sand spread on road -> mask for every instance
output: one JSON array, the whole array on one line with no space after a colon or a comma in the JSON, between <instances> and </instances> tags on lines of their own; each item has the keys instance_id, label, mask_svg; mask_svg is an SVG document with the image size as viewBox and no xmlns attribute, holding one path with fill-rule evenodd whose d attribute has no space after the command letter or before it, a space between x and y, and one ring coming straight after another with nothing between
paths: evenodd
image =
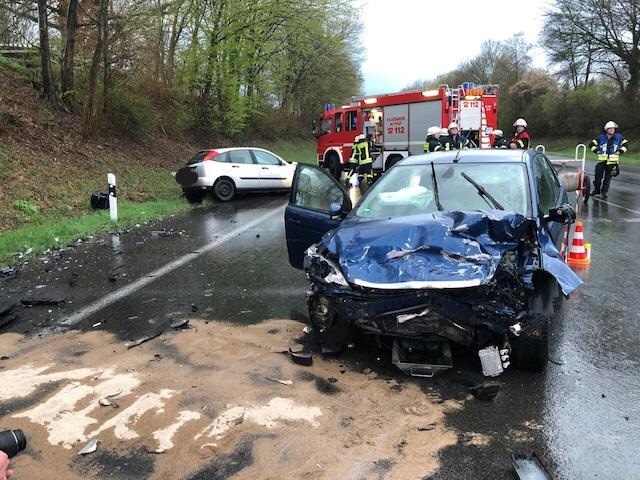
<instances>
[{"instance_id":1,"label":"sand spread on road","mask_svg":"<svg viewBox=\"0 0 640 480\"><path fill-rule=\"evenodd\" d=\"M457 401L444 402L425 394L413 380L402 384L370 372L341 366L340 360L315 356L311 367L296 365L282 352L303 336L303 324L289 320L270 320L250 327L192 319L190 329L165 332L162 336L132 349L106 331L69 332L38 340L24 340L13 334L0 336L0 351L11 358L0 363L0 385L10 380L14 385L2 391L1 425L5 428L22 428L28 435L29 449L13 460L20 478L39 479L62 478L102 478L111 474L116 478L188 478L213 466L238 479L286 478L313 479L358 478L420 479L438 469L438 451L457 442L457 434L443 426L444 413L462 407ZM91 439L101 440L96 452L80 457L77 452ZM291 380L294 385L285 385L272 380ZM250 454L240 454L247 444Z\"/></svg>"}]
</instances>

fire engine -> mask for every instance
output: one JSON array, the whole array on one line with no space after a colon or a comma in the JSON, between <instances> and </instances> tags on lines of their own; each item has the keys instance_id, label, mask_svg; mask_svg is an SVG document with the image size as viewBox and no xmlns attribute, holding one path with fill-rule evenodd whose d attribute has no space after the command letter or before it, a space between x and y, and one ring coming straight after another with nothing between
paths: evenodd
<instances>
[{"instance_id":1,"label":"fire engine","mask_svg":"<svg viewBox=\"0 0 640 480\"><path fill-rule=\"evenodd\" d=\"M427 128L438 125L447 128L452 121L458 125L462 136L467 138L480 148L490 148L493 130L497 128L498 85L478 85L468 82L454 88L442 84L438 89L424 91L418 90L363 97L339 108L325 104L325 111L314 123L314 135L317 139L317 158L320 166L326 168L338 179L348 163L355 136L365 134L373 143L374 171L379 172L386 170L399 160L413 154L422 153Z\"/></svg>"}]
</instances>

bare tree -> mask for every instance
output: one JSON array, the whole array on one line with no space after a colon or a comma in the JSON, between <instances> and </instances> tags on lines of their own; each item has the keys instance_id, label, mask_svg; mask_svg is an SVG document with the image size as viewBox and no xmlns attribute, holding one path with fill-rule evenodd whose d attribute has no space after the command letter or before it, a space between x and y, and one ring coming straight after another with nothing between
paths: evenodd
<instances>
[{"instance_id":1,"label":"bare tree","mask_svg":"<svg viewBox=\"0 0 640 480\"><path fill-rule=\"evenodd\" d=\"M579 74L586 80L596 71L612 79L622 86L622 95L635 106L640 86L640 2L636 0L556 0L555 6L546 13L547 30L543 35L543 45L551 54L553 60L561 60L566 66L574 84L578 83Z\"/></svg>"},{"instance_id":2,"label":"bare tree","mask_svg":"<svg viewBox=\"0 0 640 480\"><path fill-rule=\"evenodd\" d=\"M38 0L38 16L39 30L40 48L42 75L43 97L53 106L57 106L57 99L52 74L51 59L47 15L47 0Z\"/></svg>"}]
</instances>

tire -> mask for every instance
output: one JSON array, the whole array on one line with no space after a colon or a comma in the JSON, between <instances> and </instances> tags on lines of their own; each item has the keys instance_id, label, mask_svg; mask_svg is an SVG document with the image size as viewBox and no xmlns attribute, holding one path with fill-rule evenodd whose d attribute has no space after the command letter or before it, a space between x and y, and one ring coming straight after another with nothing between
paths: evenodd
<instances>
[{"instance_id":1,"label":"tire","mask_svg":"<svg viewBox=\"0 0 640 480\"><path fill-rule=\"evenodd\" d=\"M197 204L202 203L204 196L204 192L200 191L184 191L184 196L188 203L191 204Z\"/></svg>"},{"instance_id":2,"label":"tire","mask_svg":"<svg viewBox=\"0 0 640 480\"><path fill-rule=\"evenodd\" d=\"M583 204L587 204L590 197L590 188L591 190L590 178L587 174L583 174L583 183L581 191L581 194L583 198Z\"/></svg>"},{"instance_id":3,"label":"tire","mask_svg":"<svg viewBox=\"0 0 640 480\"><path fill-rule=\"evenodd\" d=\"M213 190L214 196L217 200L221 202L225 202L230 201L234 197L236 192L236 188L234 183L231 179L227 178L220 178L214 183Z\"/></svg>"},{"instance_id":4,"label":"tire","mask_svg":"<svg viewBox=\"0 0 640 480\"><path fill-rule=\"evenodd\" d=\"M325 167L329 172L335 179L340 180L342 172L342 167L336 154L333 153L328 155L325 161Z\"/></svg>"},{"instance_id":5,"label":"tire","mask_svg":"<svg viewBox=\"0 0 640 480\"><path fill-rule=\"evenodd\" d=\"M519 336L514 339L512 356L515 366L519 369L533 371L543 371L547 364L549 355L548 348L549 320L547 316L538 313L534 313L527 317L525 321L520 323L522 328Z\"/></svg>"}]
</instances>

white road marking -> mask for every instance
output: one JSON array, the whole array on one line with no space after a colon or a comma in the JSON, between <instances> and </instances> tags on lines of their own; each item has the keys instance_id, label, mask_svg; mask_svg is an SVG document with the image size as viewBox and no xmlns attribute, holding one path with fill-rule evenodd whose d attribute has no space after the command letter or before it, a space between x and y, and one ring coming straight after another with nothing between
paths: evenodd
<instances>
[{"instance_id":1,"label":"white road marking","mask_svg":"<svg viewBox=\"0 0 640 480\"><path fill-rule=\"evenodd\" d=\"M640 211L628 208L612 202L610 202L601 198L592 196L593 199L606 204L619 208L623 209L636 214L640 215Z\"/></svg>"},{"instance_id":2,"label":"white road marking","mask_svg":"<svg viewBox=\"0 0 640 480\"><path fill-rule=\"evenodd\" d=\"M638 223L640 222L640 218L631 218L629 219L624 219L625 222L634 223Z\"/></svg>"},{"instance_id":3,"label":"white road marking","mask_svg":"<svg viewBox=\"0 0 640 480\"><path fill-rule=\"evenodd\" d=\"M73 325L85 319L96 312L121 299L139 290L176 269L192 261L202 255L226 243L240 234L260 224L265 222L277 214L282 214L283 208L279 208L224 235L213 242L202 246L196 251L186 254L179 258L153 271L133 282L103 297L81 309L60 322L65 325Z\"/></svg>"}]
</instances>

